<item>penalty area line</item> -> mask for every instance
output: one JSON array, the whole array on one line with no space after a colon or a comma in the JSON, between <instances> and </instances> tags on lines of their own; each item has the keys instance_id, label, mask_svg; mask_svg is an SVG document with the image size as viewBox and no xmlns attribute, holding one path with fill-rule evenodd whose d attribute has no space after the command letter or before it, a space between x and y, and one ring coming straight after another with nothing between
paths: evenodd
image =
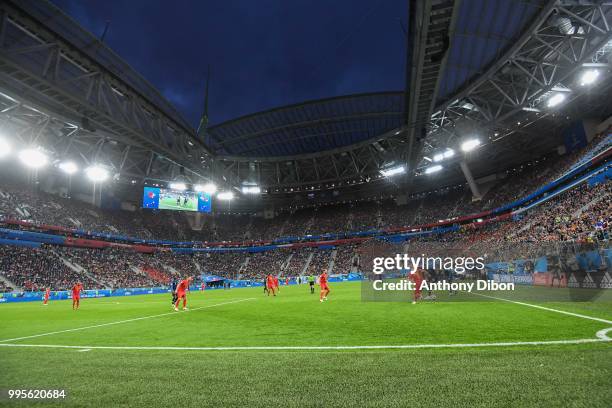
<instances>
[{"instance_id":1,"label":"penalty area line","mask_svg":"<svg viewBox=\"0 0 612 408\"><path fill-rule=\"evenodd\" d=\"M75 328L62 330L51 332L32 335L9 339L0 340L0 345L5 345L1 343L6 343L21 340L46 336L57 334L72 332L96 328L126 323L172 315L180 315L180 312L173 311L170 312L123 320ZM237 300L198 307L190 309L188 311L193 311L216 307L231 304L252 300L256 300L256 298L246 298ZM81 348L91 348L89 347L78 347Z\"/></svg>"},{"instance_id":2,"label":"penalty area line","mask_svg":"<svg viewBox=\"0 0 612 408\"><path fill-rule=\"evenodd\" d=\"M561 345L606 342L612 341L606 334L611 328L597 332L597 338L566 340L507 342L475 343L440 344L383 345L330 346L221 346L217 347L177 346L100 346L78 345L60 345L5 343L0 344L1 347L43 348L103 350L128 350L191 351L305 351L310 350L314 351L333 350L370 350L393 349L424 349L459 348L501 347L543 345Z\"/></svg>"}]
</instances>

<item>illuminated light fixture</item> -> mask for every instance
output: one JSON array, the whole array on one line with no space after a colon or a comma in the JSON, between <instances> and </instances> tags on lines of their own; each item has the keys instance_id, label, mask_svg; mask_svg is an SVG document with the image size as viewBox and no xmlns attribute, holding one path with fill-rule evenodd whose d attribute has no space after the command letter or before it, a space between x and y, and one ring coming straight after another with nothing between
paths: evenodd
<instances>
[{"instance_id":1,"label":"illuminated light fixture","mask_svg":"<svg viewBox=\"0 0 612 408\"><path fill-rule=\"evenodd\" d=\"M454 156L454 150L450 149L447 149L445 152L439 153L433 156L433 161L436 162L442 161L442 160L450 158Z\"/></svg>"},{"instance_id":2,"label":"illuminated light fixture","mask_svg":"<svg viewBox=\"0 0 612 408\"><path fill-rule=\"evenodd\" d=\"M2 139L0 139L0 158L7 156L11 151L11 147L9 143L6 141Z\"/></svg>"},{"instance_id":3,"label":"illuminated light fixture","mask_svg":"<svg viewBox=\"0 0 612 408\"><path fill-rule=\"evenodd\" d=\"M427 156L423 156L423 159L427 161L432 162L432 159Z\"/></svg>"},{"instance_id":4,"label":"illuminated light fixture","mask_svg":"<svg viewBox=\"0 0 612 408\"><path fill-rule=\"evenodd\" d=\"M548 107L554 107L560 104L565 100L566 96L562 93L556 93L548 99L547 104Z\"/></svg>"},{"instance_id":5,"label":"illuminated light fixture","mask_svg":"<svg viewBox=\"0 0 612 408\"><path fill-rule=\"evenodd\" d=\"M67 161L69 162L63 162L59 164L59 168L65 173L71 175L77 172L79 170L78 169L77 165L73 162Z\"/></svg>"},{"instance_id":6,"label":"illuminated light fixture","mask_svg":"<svg viewBox=\"0 0 612 408\"><path fill-rule=\"evenodd\" d=\"M390 168L381 170L380 172L382 176L386 177L390 177L395 175L402 174L406 172L406 170L404 166L397 166Z\"/></svg>"},{"instance_id":7,"label":"illuminated light fixture","mask_svg":"<svg viewBox=\"0 0 612 408\"><path fill-rule=\"evenodd\" d=\"M243 186L242 188L242 192L245 194L260 194L261 192L261 191L260 187L256 186Z\"/></svg>"},{"instance_id":8,"label":"illuminated light fixture","mask_svg":"<svg viewBox=\"0 0 612 408\"><path fill-rule=\"evenodd\" d=\"M173 182L169 183L169 188L175 190L179 191L183 191L187 189L187 187L185 183L181 182Z\"/></svg>"},{"instance_id":9,"label":"illuminated light fixture","mask_svg":"<svg viewBox=\"0 0 612 408\"><path fill-rule=\"evenodd\" d=\"M222 192L218 194L217 193L217 198L221 200L225 200L228 201L233 199L234 197L234 196L233 192L229 191L225 192Z\"/></svg>"},{"instance_id":10,"label":"illuminated light fixture","mask_svg":"<svg viewBox=\"0 0 612 408\"><path fill-rule=\"evenodd\" d=\"M217 188L215 184L211 183L206 183L208 184L202 185L199 184L194 186L194 190L197 192L202 192L213 195L217 190Z\"/></svg>"},{"instance_id":11,"label":"illuminated light fixture","mask_svg":"<svg viewBox=\"0 0 612 408\"><path fill-rule=\"evenodd\" d=\"M19 159L27 166L33 168L40 168L47 164L48 160L47 156L39 150L35 149L24 149L19 154Z\"/></svg>"},{"instance_id":12,"label":"illuminated light fixture","mask_svg":"<svg viewBox=\"0 0 612 408\"><path fill-rule=\"evenodd\" d=\"M594 69L584 71L581 77L580 84L582 86L590 85L594 83L597 79L599 75L599 71Z\"/></svg>"},{"instance_id":13,"label":"illuminated light fixture","mask_svg":"<svg viewBox=\"0 0 612 408\"><path fill-rule=\"evenodd\" d=\"M427 168L426 167L425 173L428 174L434 173L439 171L443 169L443 166L439 165L433 165L435 166L431 166Z\"/></svg>"},{"instance_id":14,"label":"illuminated light fixture","mask_svg":"<svg viewBox=\"0 0 612 408\"><path fill-rule=\"evenodd\" d=\"M480 140L476 139L472 139L464 142L461 146L461 150L465 152L468 152L473 150L478 147L481 143Z\"/></svg>"},{"instance_id":15,"label":"illuminated light fixture","mask_svg":"<svg viewBox=\"0 0 612 408\"><path fill-rule=\"evenodd\" d=\"M101 167L96 165L93 165L89 167L84 171L90 180L96 182L100 182L104 181L108 178L109 174L107 170Z\"/></svg>"}]
</instances>

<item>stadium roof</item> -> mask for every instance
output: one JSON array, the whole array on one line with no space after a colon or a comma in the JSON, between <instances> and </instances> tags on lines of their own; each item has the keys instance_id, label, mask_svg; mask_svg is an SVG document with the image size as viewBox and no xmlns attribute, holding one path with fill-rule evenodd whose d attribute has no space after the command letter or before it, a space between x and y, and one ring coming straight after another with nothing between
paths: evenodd
<instances>
[{"instance_id":1,"label":"stadium roof","mask_svg":"<svg viewBox=\"0 0 612 408\"><path fill-rule=\"evenodd\" d=\"M300 155L342 147L376 137L401 126L404 112L403 91L342 96L312 101L272 109L231 120L209 128L206 143L216 154L223 155L259 157ZM460 4L459 13L447 62L438 93L438 102L444 101L476 78L514 43L547 1L541 0L526 1L508 0L462 0Z\"/></svg>"},{"instance_id":2,"label":"stadium roof","mask_svg":"<svg viewBox=\"0 0 612 408\"><path fill-rule=\"evenodd\" d=\"M609 100L612 82L609 73L612 51L612 4L592 5L560 0L538 1L500 0L432 0L409 2L413 19L407 39L406 90L340 96L271 109L208 127L204 140L155 89L105 45L48 2L29 0L0 2L4 39L0 43L0 119L24 145L39 144L57 161L75 157L84 164L104 165L114 176L114 180L127 183L166 182L182 176L194 183L213 181L222 189L241 191L241 187L255 184L268 194L342 187L346 190L358 187L364 191L391 167L402 167L406 175L378 183L402 191L414 191L412 176L421 176L438 153L453 148L458 151L464 139L477 136L482 142L480 152L469 153L476 176L489 174L501 165L510 165L549 152L560 143L558 129L574 119L610 115ZM600 69L602 74L597 86L581 87L579 79L586 65ZM449 178L465 155L459 154L444 162L444 170L436 176ZM551 109L547 102L559 92L565 93L565 103ZM430 183L431 177L422 177L416 183Z\"/></svg>"},{"instance_id":3,"label":"stadium roof","mask_svg":"<svg viewBox=\"0 0 612 408\"><path fill-rule=\"evenodd\" d=\"M404 94L399 92L390 92L361 94L330 98L307 102L269 110L246 116L209 128L206 142L217 154L224 155L273 156L286 156L317 152L345 146L375 137L395 128L401 126L404 109Z\"/></svg>"}]
</instances>

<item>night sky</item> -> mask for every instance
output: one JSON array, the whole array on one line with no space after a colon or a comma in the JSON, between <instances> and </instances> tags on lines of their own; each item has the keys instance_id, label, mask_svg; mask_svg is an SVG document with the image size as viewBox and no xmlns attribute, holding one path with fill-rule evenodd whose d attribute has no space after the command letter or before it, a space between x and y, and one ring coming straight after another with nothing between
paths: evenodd
<instances>
[{"instance_id":1,"label":"night sky","mask_svg":"<svg viewBox=\"0 0 612 408\"><path fill-rule=\"evenodd\" d=\"M207 65L211 65L211 80L209 110L210 123L214 124L262 110L313 99L363 92L400 90L404 88L405 38L399 21L406 27L407 0L234 0L212 1L180 0L172 1L120 0L52 0L65 12L98 37L102 34L106 21L110 21L110 27L105 39L105 43L162 92L195 128L203 108L204 87Z\"/></svg>"}]
</instances>

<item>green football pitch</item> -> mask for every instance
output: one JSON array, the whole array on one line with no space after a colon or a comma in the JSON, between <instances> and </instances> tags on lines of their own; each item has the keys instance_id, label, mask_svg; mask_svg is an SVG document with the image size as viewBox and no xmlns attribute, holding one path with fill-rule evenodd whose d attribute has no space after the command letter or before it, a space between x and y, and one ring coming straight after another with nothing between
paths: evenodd
<instances>
[{"instance_id":1,"label":"green football pitch","mask_svg":"<svg viewBox=\"0 0 612 408\"><path fill-rule=\"evenodd\" d=\"M166 198L160 199L159 205L159 209L174 210L193 211L197 211L197 199L189 199L187 203L183 206L183 199L180 200L180 205L177 205L176 198L164 197Z\"/></svg>"},{"instance_id":2,"label":"green football pitch","mask_svg":"<svg viewBox=\"0 0 612 408\"><path fill-rule=\"evenodd\" d=\"M538 307L501 301L439 302L413 304L406 302L361 302L359 283L332 283L329 301L321 304L305 285L282 287L278 298L264 296L261 288L214 290L189 294L190 311L173 312L168 295L150 295L118 298L82 299L81 310L73 312L69 301L56 301L45 307L38 303L0 304L0 389L56 389L67 389L67 399L58 402L40 401L40 406L107 406L144 407L158 406L323 407L339 406L408 407L610 407L612 399L612 342L605 340L612 335L612 303L607 301L572 303L542 303ZM0 405L28 406L33 402L12 402L3 397Z\"/></svg>"}]
</instances>

